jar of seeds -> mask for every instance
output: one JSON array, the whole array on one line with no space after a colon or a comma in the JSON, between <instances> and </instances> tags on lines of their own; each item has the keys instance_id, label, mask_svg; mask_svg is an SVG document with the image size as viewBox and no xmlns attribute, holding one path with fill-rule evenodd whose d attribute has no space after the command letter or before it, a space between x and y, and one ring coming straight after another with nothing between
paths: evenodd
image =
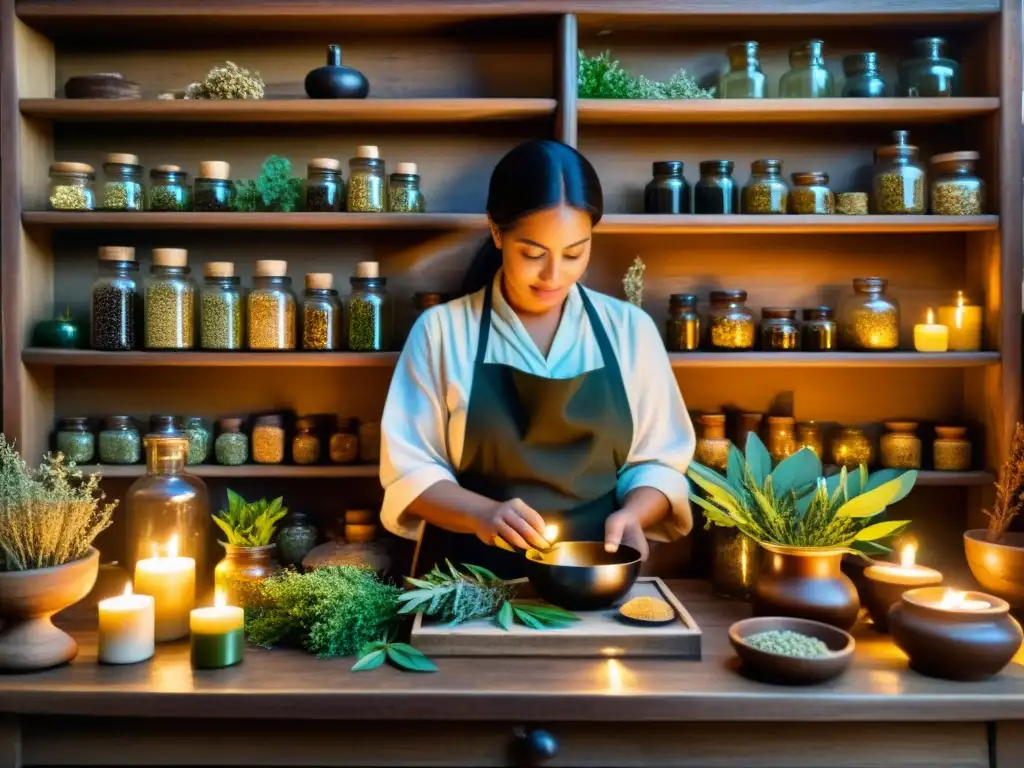
<instances>
[{"instance_id":1,"label":"jar of seeds","mask_svg":"<svg viewBox=\"0 0 1024 768\"><path fill-rule=\"evenodd\" d=\"M933 444L933 466L936 471L968 471L972 464L972 446L966 435L967 431L965 427L935 426L936 438Z\"/></svg>"},{"instance_id":2,"label":"jar of seeds","mask_svg":"<svg viewBox=\"0 0 1024 768\"><path fill-rule=\"evenodd\" d=\"M735 214L739 212L739 188L732 176L734 164L731 160L709 160L700 163L700 178L694 187L694 213L699 214Z\"/></svg>"},{"instance_id":3,"label":"jar of seeds","mask_svg":"<svg viewBox=\"0 0 1024 768\"><path fill-rule=\"evenodd\" d=\"M764 351L797 351L800 345L800 332L796 317L798 310L787 308L763 308L761 326L761 346Z\"/></svg>"},{"instance_id":4,"label":"jar of seeds","mask_svg":"<svg viewBox=\"0 0 1024 768\"><path fill-rule=\"evenodd\" d=\"M138 288L135 274L139 270L133 247L107 246L99 248L98 274L93 283L91 299L91 345L93 349L107 351L123 351L134 349Z\"/></svg>"},{"instance_id":5,"label":"jar of seeds","mask_svg":"<svg viewBox=\"0 0 1024 768\"><path fill-rule=\"evenodd\" d=\"M359 457L358 442L358 430L353 419L343 419L338 421L338 426L331 436L329 448L331 462L337 464L351 464L356 462Z\"/></svg>"},{"instance_id":6,"label":"jar of seeds","mask_svg":"<svg viewBox=\"0 0 1024 768\"><path fill-rule=\"evenodd\" d=\"M144 204L144 170L140 164L138 156L132 154L112 153L107 155L103 168L104 176L101 207L105 210L116 211L142 211Z\"/></svg>"},{"instance_id":7,"label":"jar of seeds","mask_svg":"<svg viewBox=\"0 0 1024 768\"><path fill-rule=\"evenodd\" d=\"M794 433L794 425L795 421L792 417L782 416L769 416L767 420L768 426L768 439L766 447L773 461L780 462L792 455L796 450L796 443Z\"/></svg>"},{"instance_id":8,"label":"jar of seeds","mask_svg":"<svg viewBox=\"0 0 1024 768\"><path fill-rule=\"evenodd\" d=\"M843 67L845 78L845 85L842 93L842 97L865 98L877 98L886 96L886 84L879 70L878 63L878 57L876 52L864 52L846 56L843 60Z\"/></svg>"},{"instance_id":9,"label":"jar of seeds","mask_svg":"<svg viewBox=\"0 0 1024 768\"><path fill-rule=\"evenodd\" d=\"M307 177L303 184L304 210L308 212L337 212L341 210L345 195L345 187L341 171L341 164L339 160L331 158L315 158L309 161L307 168Z\"/></svg>"},{"instance_id":10,"label":"jar of seeds","mask_svg":"<svg viewBox=\"0 0 1024 768\"><path fill-rule=\"evenodd\" d=\"M975 174L975 166L980 156L976 151L963 151L936 155L931 158L932 176L930 193L932 213L938 215L963 216L962 215L983 215L985 207L985 183Z\"/></svg>"},{"instance_id":11,"label":"jar of seeds","mask_svg":"<svg viewBox=\"0 0 1024 768\"><path fill-rule=\"evenodd\" d=\"M245 300L239 277L234 274L234 264L230 262L207 262L204 266L204 284L201 292L200 309L200 336L201 348L213 350L238 350L243 348L243 308Z\"/></svg>"},{"instance_id":12,"label":"jar of seeds","mask_svg":"<svg viewBox=\"0 0 1024 768\"><path fill-rule=\"evenodd\" d=\"M900 323L899 308L897 301L886 294L887 280L877 277L864 277L853 280L854 296L848 300L844 309L843 334L844 345L852 349L869 351L890 350L898 348Z\"/></svg>"},{"instance_id":13,"label":"jar of seeds","mask_svg":"<svg viewBox=\"0 0 1024 768\"><path fill-rule=\"evenodd\" d=\"M248 460L249 450L249 439L243 430L244 420L238 417L225 417L218 420L218 427L219 433L214 444L214 455L217 463L226 466L237 466L245 464Z\"/></svg>"},{"instance_id":14,"label":"jar of seeds","mask_svg":"<svg viewBox=\"0 0 1024 768\"><path fill-rule=\"evenodd\" d=\"M146 283L145 294L145 345L147 349L182 350L192 349L194 342L194 289L187 263L187 250L177 248L158 248L153 250L151 273Z\"/></svg>"},{"instance_id":15,"label":"jar of seeds","mask_svg":"<svg viewBox=\"0 0 1024 768\"><path fill-rule=\"evenodd\" d=\"M899 67L899 96L920 97L948 97L959 96L961 92L960 73L960 64L947 55L947 41L940 37L928 37L915 40L913 46L915 57L903 62Z\"/></svg>"},{"instance_id":16,"label":"jar of seeds","mask_svg":"<svg viewBox=\"0 0 1024 768\"><path fill-rule=\"evenodd\" d=\"M746 214L783 214L787 213L789 190L782 176L782 161L775 159L761 159L753 162L751 166L751 176L746 186L742 188L742 212Z\"/></svg>"},{"instance_id":17,"label":"jar of seeds","mask_svg":"<svg viewBox=\"0 0 1024 768\"><path fill-rule=\"evenodd\" d=\"M70 417L58 420L56 436L56 450L63 454L66 460L78 464L86 464L92 461L95 454L95 439L93 433L89 430L87 417Z\"/></svg>"},{"instance_id":18,"label":"jar of seeds","mask_svg":"<svg viewBox=\"0 0 1024 768\"><path fill-rule=\"evenodd\" d=\"M388 189L388 210L397 213L426 213L426 205L425 198L420 189L420 179L416 163L406 162L399 162L397 166L397 172L391 174Z\"/></svg>"},{"instance_id":19,"label":"jar of seeds","mask_svg":"<svg viewBox=\"0 0 1024 768\"><path fill-rule=\"evenodd\" d=\"M211 432L203 418L196 416L187 416L184 421L184 432L188 440L188 449L186 459L186 465L197 465L206 462L209 458L213 442Z\"/></svg>"},{"instance_id":20,"label":"jar of seeds","mask_svg":"<svg viewBox=\"0 0 1024 768\"><path fill-rule=\"evenodd\" d=\"M813 421L797 423L797 437L795 447L797 451L804 449L811 450L819 459L823 459L823 443L821 434L820 425Z\"/></svg>"},{"instance_id":21,"label":"jar of seeds","mask_svg":"<svg viewBox=\"0 0 1024 768\"><path fill-rule=\"evenodd\" d=\"M364 421L360 420L358 426L359 459L362 463L376 463L380 460L381 426L379 421Z\"/></svg>"},{"instance_id":22,"label":"jar of seeds","mask_svg":"<svg viewBox=\"0 0 1024 768\"><path fill-rule=\"evenodd\" d=\"M830 307L825 305L803 310L802 337L802 349L806 352L815 352L834 351L837 347L837 326L834 310Z\"/></svg>"},{"instance_id":23,"label":"jar of seeds","mask_svg":"<svg viewBox=\"0 0 1024 768\"><path fill-rule=\"evenodd\" d=\"M369 352L378 352L390 350L391 344L391 303L386 291L386 278L379 276L379 266L377 262L361 262L356 265L355 275L350 280L352 289L346 300L345 318L347 330L348 349L352 351Z\"/></svg>"},{"instance_id":24,"label":"jar of seeds","mask_svg":"<svg viewBox=\"0 0 1024 768\"><path fill-rule=\"evenodd\" d=\"M415 315L417 319L426 311L445 302L444 294L437 292L415 292L413 300Z\"/></svg>"},{"instance_id":25,"label":"jar of seeds","mask_svg":"<svg viewBox=\"0 0 1024 768\"><path fill-rule=\"evenodd\" d=\"M861 192L842 192L836 194L835 213L845 215L867 215L869 212L869 194Z\"/></svg>"},{"instance_id":26,"label":"jar of seeds","mask_svg":"<svg viewBox=\"0 0 1024 768\"><path fill-rule=\"evenodd\" d=\"M342 310L337 291L333 287L333 275L329 273L308 273L305 277L305 288L302 311L303 323L303 349L321 351L341 349L341 332Z\"/></svg>"},{"instance_id":27,"label":"jar of seeds","mask_svg":"<svg viewBox=\"0 0 1024 768\"><path fill-rule=\"evenodd\" d=\"M292 441L292 455L294 463L300 465L307 465L316 464L320 462L321 446L318 427L316 420L312 418L301 418L296 421L296 432Z\"/></svg>"},{"instance_id":28,"label":"jar of seeds","mask_svg":"<svg viewBox=\"0 0 1024 768\"><path fill-rule=\"evenodd\" d=\"M700 319L696 309L697 301L697 296L692 294L672 294L670 298L668 315L666 323L666 349L671 352L683 352L696 351L700 345Z\"/></svg>"},{"instance_id":29,"label":"jar of seeds","mask_svg":"<svg viewBox=\"0 0 1024 768\"><path fill-rule=\"evenodd\" d=\"M94 187L95 175L93 167L85 163L67 162L56 162L49 167L48 208L55 211L93 211L96 204Z\"/></svg>"},{"instance_id":30,"label":"jar of seeds","mask_svg":"<svg viewBox=\"0 0 1024 768\"><path fill-rule=\"evenodd\" d=\"M925 212L926 205L925 186L925 171L918 161L918 148L908 144L909 135L907 131L895 131L893 134L894 144L876 149L876 160L874 168L873 191L875 211L881 214L921 214Z\"/></svg>"},{"instance_id":31,"label":"jar of seeds","mask_svg":"<svg viewBox=\"0 0 1024 768\"><path fill-rule=\"evenodd\" d=\"M715 351L743 351L753 349L755 341L755 322L753 314L745 305L747 294L744 290L717 290L710 293L710 307L708 319L710 346Z\"/></svg>"},{"instance_id":32,"label":"jar of seeds","mask_svg":"<svg viewBox=\"0 0 1024 768\"><path fill-rule=\"evenodd\" d=\"M819 40L809 40L792 48L789 54L790 70L782 75L779 86L779 98L828 98L834 96L832 75L825 66L823 52L823 42Z\"/></svg>"},{"instance_id":33,"label":"jar of seeds","mask_svg":"<svg viewBox=\"0 0 1024 768\"><path fill-rule=\"evenodd\" d=\"M295 312L296 300L291 288L291 278L286 275L287 262L283 260L257 260L255 266L253 288L248 297L248 345L251 350L293 350L296 345Z\"/></svg>"},{"instance_id":34,"label":"jar of seeds","mask_svg":"<svg viewBox=\"0 0 1024 768\"><path fill-rule=\"evenodd\" d=\"M653 162L653 179L646 185L644 193L644 212L648 214L690 214L690 187L684 176L684 162L676 160Z\"/></svg>"},{"instance_id":35,"label":"jar of seeds","mask_svg":"<svg viewBox=\"0 0 1024 768\"><path fill-rule=\"evenodd\" d=\"M263 464L279 464L283 462L285 455L285 431L283 417L278 414L269 414L255 418L252 430L252 455L254 463Z\"/></svg>"},{"instance_id":36,"label":"jar of seeds","mask_svg":"<svg viewBox=\"0 0 1024 768\"><path fill-rule=\"evenodd\" d=\"M182 424L182 420L175 416L169 415L158 414L156 415L151 415L149 425L148 434L179 436L184 436Z\"/></svg>"},{"instance_id":37,"label":"jar of seeds","mask_svg":"<svg viewBox=\"0 0 1024 768\"><path fill-rule=\"evenodd\" d=\"M365 145L357 147L356 156L349 160L350 174L346 207L349 212L383 212L385 208L385 163L379 156L378 146Z\"/></svg>"},{"instance_id":38,"label":"jar of seeds","mask_svg":"<svg viewBox=\"0 0 1024 768\"><path fill-rule=\"evenodd\" d=\"M110 416L103 421L103 428L98 435L98 444L99 460L101 464L130 465L139 463L142 455L142 443L139 431L135 427L130 416Z\"/></svg>"},{"instance_id":39,"label":"jar of seeds","mask_svg":"<svg viewBox=\"0 0 1024 768\"><path fill-rule=\"evenodd\" d=\"M223 161L204 161L199 163L199 171L196 179L193 200L193 207L196 212L227 212L231 210L233 195L233 185L230 179L230 164Z\"/></svg>"},{"instance_id":40,"label":"jar of seeds","mask_svg":"<svg viewBox=\"0 0 1024 768\"><path fill-rule=\"evenodd\" d=\"M870 467L873 461L873 446L871 441L862 429L846 427L842 429L839 434L834 440L832 445L833 463L840 467L844 467L849 471L863 466Z\"/></svg>"},{"instance_id":41,"label":"jar of seeds","mask_svg":"<svg viewBox=\"0 0 1024 768\"><path fill-rule=\"evenodd\" d=\"M823 172L811 171L813 172L801 172L792 174L793 186L790 192L790 211L795 214L831 214L835 213L834 196L828 186L829 176Z\"/></svg>"},{"instance_id":42,"label":"jar of seeds","mask_svg":"<svg viewBox=\"0 0 1024 768\"><path fill-rule=\"evenodd\" d=\"M759 61L759 44L754 41L730 43L727 49L728 69L719 79L716 97L723 99L746 98L765 98L767 94L766 79Z\"/></svg>"},{"instance_id":43,"label":"jar of seeds","mask_svg":"<svg viewBox=\"0 0 1024 768\"><path fill-rule=\"evenodd\" d=\"M886 422L884 425L887 431L880 439L880 448L881 464L884 468L899 469L921 469L922 443L915 433L919 424L912 422Z\"/></svg>"},{"instance_id":44,"label":"jar of seeds","mask_svg":"<svg viewBox=\"0 0 1024 768\"><path fill-rule=\"evenodd\" d=\"M696 444L694 458L701 464L724 474L727 468L729 452L731 443L725 436L725 415L720 413L705 414L700 417L700 422L702 426L702 435Z\"/></svg>"},{"instance_id":45,"label":"jar of seeds","mask_svg":"<svg viewBox=\"0 0 1024 768\"><path fill-rule=\"evenodd\" d=\"M147 210L155 212L169 212L192 211L192 188L188 173L183 171L179 165L166 164L157 166L151 169L147 203Z\"/></svg>"}]
</instances>

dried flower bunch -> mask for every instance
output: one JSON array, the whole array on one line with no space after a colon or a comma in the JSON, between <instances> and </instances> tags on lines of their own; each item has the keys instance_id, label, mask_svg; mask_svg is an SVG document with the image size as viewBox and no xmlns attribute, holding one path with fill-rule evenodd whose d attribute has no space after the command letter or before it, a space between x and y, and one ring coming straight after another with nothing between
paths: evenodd
<instances>
[{"instance_id":1,"label":"dried flower bunch","mask_svg":"<svg viewBox=\"0 0 1024 768\"><path fill-rule=\"evenodd\" d=\"M199 82L195 82L186 87L184 99L230 100L235 99L263 99L265 90L264 82L258 72L253 72L227 60L225 66L215 67Z\"/></svg>"},{"instance_id":2,"label":"dried flower bunch","mask_svg":"<svg viewBox=\"0 0 1024 768\"><path fill-rule=\"evenodd\" d=\"M996 495L993 510L984 510L989 519L988 532L989 541L998 542L1024 507L1024 425L1018 423L1015 429L1010 452L1000 471L998 480L995 484Z\"/></svg>"},{"instance_id":3,"label":"dried flower bunch","mask_svg":"<svg viewBox=\"0 0 1024 768\"><path fill-rule=\"evenodd\" d=\"M578 53L578 97L583 98L669 100L710 99L714 97L714 88L702 89L694 78L681 69L666 82L651 80L643 75L634 76L620 66L618 60L610 60L610 50L589 58L581 49Z\"/></svg>"},{"instance_id":4,"label":"dried flower bunch","mask_svg":"<svg viewBox=\"0 0 1024 768\"><path fill-rule=\"evenodd\" d=\"M86 557L97 535L110 525L116 503L102 504L104 496L99 490L100 475L85 476L74 468L74 462L65 462L63 454L47 455L38 470L31 470L0 433L0 571L22 571L58 566Z\"/></svg>"},{"instance_id":5,"label":"dried flower bunch","mask_svg":"<svg viewBox=\"0 0 1024 768\"><path fill-rule=\"evenodd\" d=\"M639 307L642 307L644 284L644 273L646 268L644 262L637 256L627 271L623 280L623 286L626 297L629 302Z\"/></svg>"}]
</instances>

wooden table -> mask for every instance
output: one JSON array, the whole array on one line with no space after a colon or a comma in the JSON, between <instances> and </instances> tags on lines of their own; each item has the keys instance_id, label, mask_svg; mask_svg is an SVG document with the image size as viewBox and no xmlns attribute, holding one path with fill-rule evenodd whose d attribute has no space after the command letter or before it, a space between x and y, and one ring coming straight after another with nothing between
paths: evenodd
<instances>
[{"instance_id":1,"label":"wooden table","mask_svg":"<svg viewBox=\"0 0 1024 768\"><path fill-rule=\"evenodd\" d=\"M194 672L189 666L187 644L161 646L154 661L131 667L98 666L94 631L76 632L82 652L71 666L33 675L0 677L0 767L51 766L494 766L522 764L513 749L516 727L546 729L560 745L552 766L677 766L941 768L947 766L1024 767L1024 653L998 677L983 683L954 683L926 678L907 670L904 655L886 638L860 628L854 666L838 681L808 689L759 684L736 673L725 632L730 623L748 614L747 606L718 599L700 581L671 584L705 632L703 661L542 659L439 659L439 674L408 674L389 668L351 674L352 659L319 660L298 652L248 648L242 666L222 671Z\"/></svg>"}]
</instances>

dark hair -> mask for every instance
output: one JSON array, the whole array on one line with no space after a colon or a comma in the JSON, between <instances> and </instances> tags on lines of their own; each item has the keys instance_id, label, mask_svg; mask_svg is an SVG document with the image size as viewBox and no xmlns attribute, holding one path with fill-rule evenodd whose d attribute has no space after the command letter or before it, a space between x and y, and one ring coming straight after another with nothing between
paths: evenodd
<instances>
[{"instance_id":1,"label":"dark hair","mask_svg":"<svg viewBox=\"0 0 1024 768\"><path fill-rule=\"evenodd\" d=\"M496 165L490 180L486 210L496 227L504 229L526 215L562 204L589 213L593 225L599 221L603 213L603 195L597 174L590 162L573 147L551 140L536 140L521 144L506 154ZM490 283L501 267L502 256L489 235L474 258L464 278L463 294L475 293Z\"/></svg>"}]
</instances>

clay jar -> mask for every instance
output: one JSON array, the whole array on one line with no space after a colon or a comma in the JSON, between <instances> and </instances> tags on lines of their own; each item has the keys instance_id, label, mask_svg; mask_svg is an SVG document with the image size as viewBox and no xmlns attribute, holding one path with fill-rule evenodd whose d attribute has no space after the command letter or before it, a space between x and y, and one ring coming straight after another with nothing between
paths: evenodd
<instances>
[{"instance_id":1,"label":"clay jar","mask_svg":"<svg viewBox=\"0 0 1024 768\"><path fill-rule=\"evenodd\" d=\"M766 551L762 561L761 570L753 592L753 610L755 616L784 616L808 619L826 623L847 631L855 623L860 607L858 594L852 582L840 569L844 551L837 549L813 549L761 544Z\"/></svg>"},{"instance_id":2,"label":"clay jar","mask_svg":"<svg viewBox=\"0 0 1024 768\"><path fill-rule=\"evenodd\" d=\"M342 53L340 45L328 45L326 65L310 71L305 78L305 89L309 97L315 99L327 99L344 98L361 99L367 97L369 90L369 82L363 74L354 68L342 65Z\"/></svg>"}]
</instances>

